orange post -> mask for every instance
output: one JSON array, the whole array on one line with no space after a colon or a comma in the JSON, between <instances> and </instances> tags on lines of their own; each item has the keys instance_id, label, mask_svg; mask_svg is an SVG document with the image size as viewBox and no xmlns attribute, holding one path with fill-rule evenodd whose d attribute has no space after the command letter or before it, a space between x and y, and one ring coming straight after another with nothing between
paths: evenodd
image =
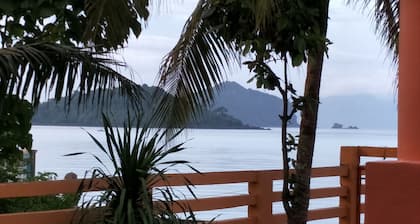
<instances>
[{"instance_id":1,"label":"orange post","mask_svg":"<svg viewBox=\"0 0 420 224\"><path fill-rule=\"evenodd\" d=\"M420 138L418 131L420 124L420 104L418 99L420 96L420 71L419 67L420 63L420 28L419 24L420 18L420 0L401 0L399 3L400 15L399 22L400 26L399 35L399 59L398 104L398 149L397 151L398 161L388 162L371 162L366 164L366 208L365 223L372 224L378 223L385 224L403 223L406 224L416 224L420 223L420 216L418 212L420 209L420 182L418 178L420 174Z\"/></svg>"},{"instance_id":2,"label":"orange post","mask_svg":"<svg viewBox=\"0 0 420 224\"><path fill-rule=\"evenodd\" d=\"M249 195L255 198L256 204L248 206L248 217L253 218L256 222L253 224L264 224L273 223L272 207L273 185L273 181L270 174L260 173L257 173L257 177L255 182L249 182L248 187Z\"/></svg>"},{"instance_id":3,"label":"orange post","mask_svg":"<svg viewBox=\"0 0 420 224\"><path fill-rule=\"evenodd\" d=\"M420 18L420 0L400 0L400 22L399 45L399 54L400 58L399 62L398 101L398 159L408 161L420 161L420 139L419 135L420 119L420 102L419 104L420 90L419 86L420 80L420 71L419 67L420 63L420 28L419 24Z\"/></svg>"},{"instance_id":4,"label":"orange post","mask_svg":"<svg viewBox=\"0 0 420 224\"><path fill-rule=\"evenodd\" d=\"M340 176L340 183L341 187L347 188L347 194L343 196L340 196L339 205L342 208L347 208L347 215L343 217L340 217L339 222L341 224L360 224L360 177L359 170L360 160L359 151L358 147L341 147L340 158L340 166L344 166L348 167L348 176Z\"/></svg>"}]
</instances>

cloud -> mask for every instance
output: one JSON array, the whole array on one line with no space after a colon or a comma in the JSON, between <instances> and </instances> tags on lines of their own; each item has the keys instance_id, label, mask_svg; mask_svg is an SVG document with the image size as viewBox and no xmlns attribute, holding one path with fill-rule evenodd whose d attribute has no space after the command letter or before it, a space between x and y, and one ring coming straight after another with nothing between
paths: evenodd
<instances>
[{"instance_id":1,"label":"cloud","mask_svg":"<svg viewBox=\"0 0 420 224\"><path fill-rule=\"evenodd\" d=\"M394 85L396 70L392 64L388 52L374 32L372 21L365 15L345 5L334 4L331 8L331 18L329 24L328 36L333 43L330 47L329 53L330 57L325 62L324 77L322 89L322 94L327 96L332 95L366 94L386 96L394 95L395 89Z\"/></svg>"}]
</instances>

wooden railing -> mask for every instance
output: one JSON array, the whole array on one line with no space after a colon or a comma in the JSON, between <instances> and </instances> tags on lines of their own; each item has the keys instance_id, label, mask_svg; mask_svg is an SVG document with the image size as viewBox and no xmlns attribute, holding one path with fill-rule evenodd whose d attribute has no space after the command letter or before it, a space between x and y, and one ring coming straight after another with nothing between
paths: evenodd
<instances>
[{"instance_id":1,"label":"wooden railing","mask_svg":"<svg viewBox=\"0 0 420 224\"><path fill-rule=\"evenodd\" d=\"M349 210L348 213L349 215L344 218L340 218L340 224L359 224L361 219L361 214L364 214L365 210L364 202L365 186L365 165L366 161L378 160L378 158L383 160L397 157L397 152L396 148L384 147L362 147L342 147L341 150L340 166L345 165L349 167L349 175L346 177L342 177L340 181L341 186L347 186L349 190L349 194L344 197L340 197L340 207L347 206Z\"/></svg>"},{"instance_id":2,"label":"wooden railing","mask_svg":"<svg viewBox=\"0 0 420 224\"><path fill-rule=\"evenodd\" d=\"M266 170L261 171L216 172L199 174L175 174L169 175L169 186L181 186L185 184L185 177L196 186L205 185L244 183L248 185L248 193L228 196L192 199L179 201L181 205L187 202L193 211L203 211L248 206L248 214L243 218L239 218L223 220L216 220L216 224L253 224L286 223L286 214L273 214L273 203L281 201L281 192L273 191L273 181L282 179L283 174L281 170ZM341 152L340 166L334 167L312 168L312 178L333 177L340 177L340 186L311 189L311 199L339 197L339 205L334 207L314 209L309 211L309 220L319 220L333 218L338 218L340 224L360 224L360 213L365 210L359 196L364 193L364 185L362 181L364 173L364 167L360 165L360 157L395 157L396 149L386 148L352 147L342 147ZM0 184L0 198L11 198L50 195L65 193L76 193L83 180L59 180L54 181ZM60 210L4 214L0 214L0 223L27 224L65 224L70 223L74 216L76 209L64 209ZM83 191L88 192L103 189L104 183L99 180L95 180L94 187L83 186ZM161 186L165 183L159 183L156 187ZM177 212L180 208L174 208Z\"/></svg>"}]
</instances>

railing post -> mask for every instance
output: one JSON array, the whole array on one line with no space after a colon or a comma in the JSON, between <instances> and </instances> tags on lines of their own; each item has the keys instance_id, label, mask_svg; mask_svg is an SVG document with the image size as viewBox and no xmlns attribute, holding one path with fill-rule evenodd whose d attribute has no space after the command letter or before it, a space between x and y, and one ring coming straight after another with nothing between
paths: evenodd
<instances>
[{"instance_id":1,"label":"railing post","mask_svg":"<svg viewBox=\"0 0 420 224\"><path fill-rule=\"evenodd\" d=\"M260 172L256 171L256 181L250 182L248 184L248 191L250 196L255 198L256 204L248 206L248 217L253 218L256 222L252 224L266 224L273 223L272 207L273 183L272 177L267 173Z\"/></svg>"},{"instance_id":2,"label":"railing post","mask_svg":"<svg viewBox=\"0 0 420 224\"><path fill-rule=\"evenodd\" d=\"M348 167L348 176L340 176L340 185L348 189L346 196L340 196L339 206L347 209L347 215L344 217L340 217L339 224L360 224L360 183L359 164L360 166L359 148L357 147L341 147L340 158L340 166L344 166Z\"/></svg>"}]
</instances>

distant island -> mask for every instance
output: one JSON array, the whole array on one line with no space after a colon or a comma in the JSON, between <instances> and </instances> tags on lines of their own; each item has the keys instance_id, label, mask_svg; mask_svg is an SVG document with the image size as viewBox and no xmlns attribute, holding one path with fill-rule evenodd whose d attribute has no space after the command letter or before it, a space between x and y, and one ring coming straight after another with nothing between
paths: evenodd
<instances>
[{"instance_id":1,"label":"distant island","mask_svg":"<svg viewBox=\"0 0 420 224\"><path fill-rule=\"evenodd\" d=\"M221 91L216 94L214 105L208 110L206 110L198 120L188 124L186 128L217 129L264 129L262 127L277 127L281 125L278 115L282 109L282 102L280 98L254 90L246 89L238 84L231 82L226 82L220 87ZM52 100L47 101L40 104L33 119L33 125L85 126L102 126L101 116L102 110L98 104L94 103L88 103L79 107L77 104L79 97L74 97L71 101L70 108L67 112L64 102L56 102ZM127 100L115 93L109 104L111 106L105 111L113 116L113 124L121 126L126 117L127 112L126 108ZM141 88L145 90L145 101L142 107L146 111L153 107L153 102L150 102L151 96L157 91L166 94L163 90L156 87L150 87L145 85ZM293 127L297 126L297 120L295 116L291 121L289 125ZM144 117L150 117L152 112L146 112Z\"/></svg>"},{"instance_id":2,"label":"distant island","mask_svg":"<svg viewBox=\"0 0 420 224\"><path fill-rule=\"evenodd\" d=\"M331 128L334 123L340 123L345 125L343 127L350 125L356 126L360 129L376 130L380 129L397 130L397 104L395 94L391 94L388 96L362 94L355 94L353 95L341 95L329 96L320 98L318 117L318 128Z\"/></svg>"},{"instance_id":3,"label":"distant island","mask_svg":"<svg viewBox=\"0 0 420 224\"><path fill-rule=\"evenodd\" d=\"M356 126L351 126L351 125L346 127L342 124L338 123L334 123L331 128L334 129L360 129Z\"/></svg>"},{"instance_id":4,"label":"distant island","mask_svg":"<svg viewBox=\"0 0 420 224\"><path fill-rule=\"evenodd\" d=\"M94 104L90 104L83 106L80 108L76 105L77 99L74 100L68 111L67 112L63 102L57 103L53 100L41 104L33 118L33 124L36 125L72 126L102 126L102 112L111 116L110 118L112 123L117 126L122 126L127 119L127 111L131 111L134 109L128 109L124 104L125 101L120 97L115 97L112 101L110 108L104 109L102 110L100 105ZM221 107L214 110L205 111L198 120L191 122L186 125L187 128L208 129L263 129L259 127L245 124L238 119L228 114L228 109ZM147 111L148 107L142 117L147 117L141 121L146 121L148 117L151 117L151 112ZM134 112L130 112L130 114L134 114Z\"/></svg>"},{"instance_id":5,"label":"distant island","mask_svg":"<svg viewBox=\"0 0 420 224\"><path fill-rule=\"evenodd\" d=\"M102 126L101 114L99 110L94 106L92 110L87 110L81 109L79 114L72 109L68 112L65 111L64 106L58 107L58 108L52 105L56 102L48 102L50 103L43 104L34 117L33 122L34 125L71 126L88 126L97 127ZM210 111L206 111L198 121L191 122L187 124L187 128L206 129L255 129L262 130L264 128L248 125L226 113L220 113L211 109ZM123 111L116 112L114 108L113 112L106 113L108 114L121 114L111 118L112 123L117 126L122 126L127 116ZM219 110L227 110L224 108L219 108Z\"/></svg>"}]
</instances>

